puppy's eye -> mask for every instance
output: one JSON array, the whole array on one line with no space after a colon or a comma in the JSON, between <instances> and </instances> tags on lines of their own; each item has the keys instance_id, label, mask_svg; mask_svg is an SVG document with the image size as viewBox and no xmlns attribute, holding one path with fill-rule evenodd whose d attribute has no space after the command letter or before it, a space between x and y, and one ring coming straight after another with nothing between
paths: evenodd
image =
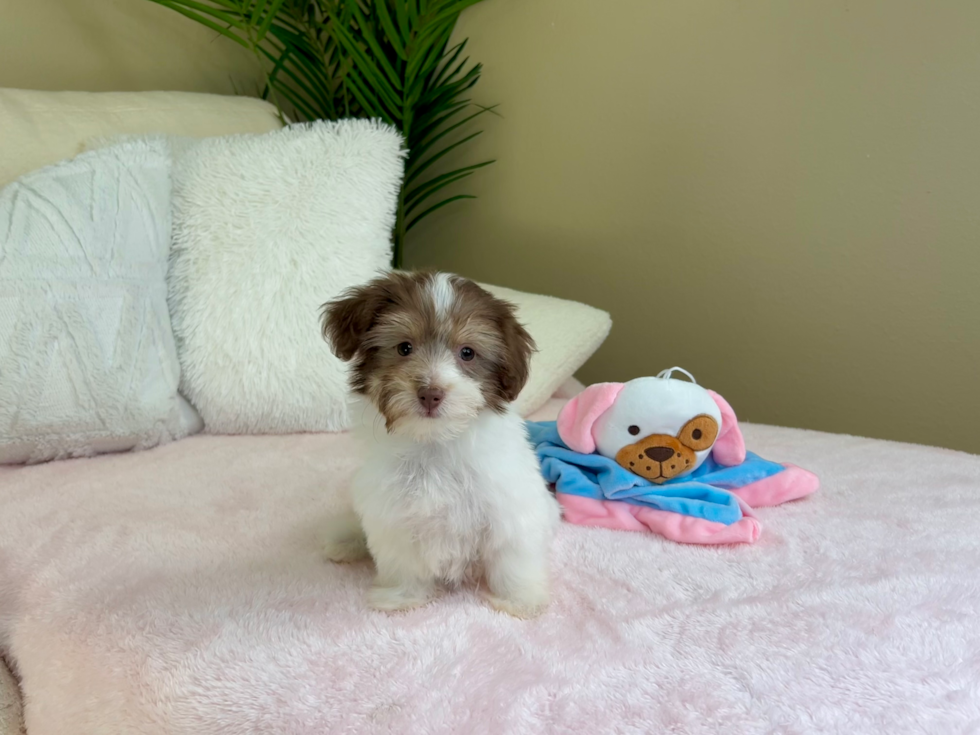
<instances>
[{"instance_id":1,"label":"puppy's eye","mask_svg":"<svg viewBox=\"0 0 980 735\"><path fill-rule=\"evenodd\" d=\"M402 342L397 347L397 351L400 356L408 356L413 350L412 346L410 342Z\"/></svg>"},{"instance_id":2,"label":"puppy's eye","mask_svg":"<svg viewBox=\"0 0 980 735\"><path fill-rule=\"evenodd\" d=\"M468 361L472 360L475 356L475 352L472 348L468 347L462 347L459 352L460 359L464 361Z\"/></svg>"},{"instance_id":3,"label":"puppy's eye","mask_svg":"<svg viewBox=\"0 0 980 735\"><path fill-rule=\"evenodd\" d=\"M628 428L628 432L632 435L638 435L640 431L640 428L636 425L630 425Z\"/></svg>"}]
</instances>

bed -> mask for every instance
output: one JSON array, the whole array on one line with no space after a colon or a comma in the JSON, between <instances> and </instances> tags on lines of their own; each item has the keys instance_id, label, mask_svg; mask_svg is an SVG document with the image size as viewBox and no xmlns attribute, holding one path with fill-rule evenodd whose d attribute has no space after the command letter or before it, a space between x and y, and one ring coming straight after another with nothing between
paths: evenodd
<instances>
[{"instance_id":1,"label":"bed","mask_svg":"<svg viewBox=\"0 0 980 735\"><path fill-rule=\"evenodd\" d=\"M980 548L974 523L980 509L980 458L947 450L745 423L746 444L760 454L813 469L822 479L821 491L802 501L759 511L763 535L754 545L707 547L676 544L650 535L563 525L553 549L554 602L541 618L523 622L494 611L472 590L454 591L422 609L395 615L371 612L363 605L371 565L336 566L322 560L319 529L341 502L340 491L358 460L348 434L235 437L198 436L145 452L0 470L0 645L23 691L27 731L33 735L64 733L544 733L975 732L980 725ZM535 415L552 418L563 403L556 398Z\"/></svg>"}]
</instances>

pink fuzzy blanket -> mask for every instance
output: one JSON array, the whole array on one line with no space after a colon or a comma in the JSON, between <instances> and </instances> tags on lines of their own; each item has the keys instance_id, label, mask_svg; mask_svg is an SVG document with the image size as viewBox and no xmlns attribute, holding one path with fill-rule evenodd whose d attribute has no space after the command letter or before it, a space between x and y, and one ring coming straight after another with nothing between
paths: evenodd
<instances>
[{"instance_id":1,"label":"pink fuzzy blanket","mask_svg":"<svg viewBox=\"0 0 980 735\"><path fill-rule=\"evenodd\" d=\"M565 525L554 547L554 602L538 620L519 621L495 612L471 591L456 592L420 610L391 617L364 609L370 565L334 566L321 560L318 535L356 461L348 436L196 437L147 452L0 470L0 647L21 676L30 735L105 733L735 733L974 733L980 722L980 563L980 457L935 449L788 429L745 425L746 442L752 450L811 468L821 476L823 492L801 501L758 512L765 529L755 546L686 547L648 535ZM537 418L556 414L555 403Z\"/></svg>"}]
</instances>

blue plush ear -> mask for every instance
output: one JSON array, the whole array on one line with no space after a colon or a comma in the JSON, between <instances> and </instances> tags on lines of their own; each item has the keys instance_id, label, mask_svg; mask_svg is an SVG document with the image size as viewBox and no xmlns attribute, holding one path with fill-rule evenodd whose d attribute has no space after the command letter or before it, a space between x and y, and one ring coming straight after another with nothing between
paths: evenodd
<instances>
[{"instance_id":1,"label":"blue plush ear","mask_svg":"<svg viewBox=\"0 0 980 735\"><path fill-rule=\"evenodd\" d=\"M729 403L719 394L711 390L706 391L718 407L722 415L722 423L719 433L712 450L712 456L715 461L724 466L735 466L743 463L746 458L746 451L744 438L740 429L736 415Z\"/></svg>"}]
</instances>

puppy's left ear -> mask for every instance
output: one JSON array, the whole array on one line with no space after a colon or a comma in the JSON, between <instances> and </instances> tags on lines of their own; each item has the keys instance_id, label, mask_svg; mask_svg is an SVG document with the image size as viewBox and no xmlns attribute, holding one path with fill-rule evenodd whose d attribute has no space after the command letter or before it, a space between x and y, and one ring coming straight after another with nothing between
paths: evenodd
<instances>
[{"instance_id":1,"label":"puppy's left ear","mask_svg":"<svg viewBox=\"0 0 980 735\"><path fill-rule=\"evenodd\" d=\"M509 302L497 300L500 307L500 331L504 347L502 358L498 371L498 378L502 397L509 402L514 401L525 385L529 376L531 355L537 349L533 339L523 326L518 322L515 313L516 307Z\"/></svg>"}]
</instances>

